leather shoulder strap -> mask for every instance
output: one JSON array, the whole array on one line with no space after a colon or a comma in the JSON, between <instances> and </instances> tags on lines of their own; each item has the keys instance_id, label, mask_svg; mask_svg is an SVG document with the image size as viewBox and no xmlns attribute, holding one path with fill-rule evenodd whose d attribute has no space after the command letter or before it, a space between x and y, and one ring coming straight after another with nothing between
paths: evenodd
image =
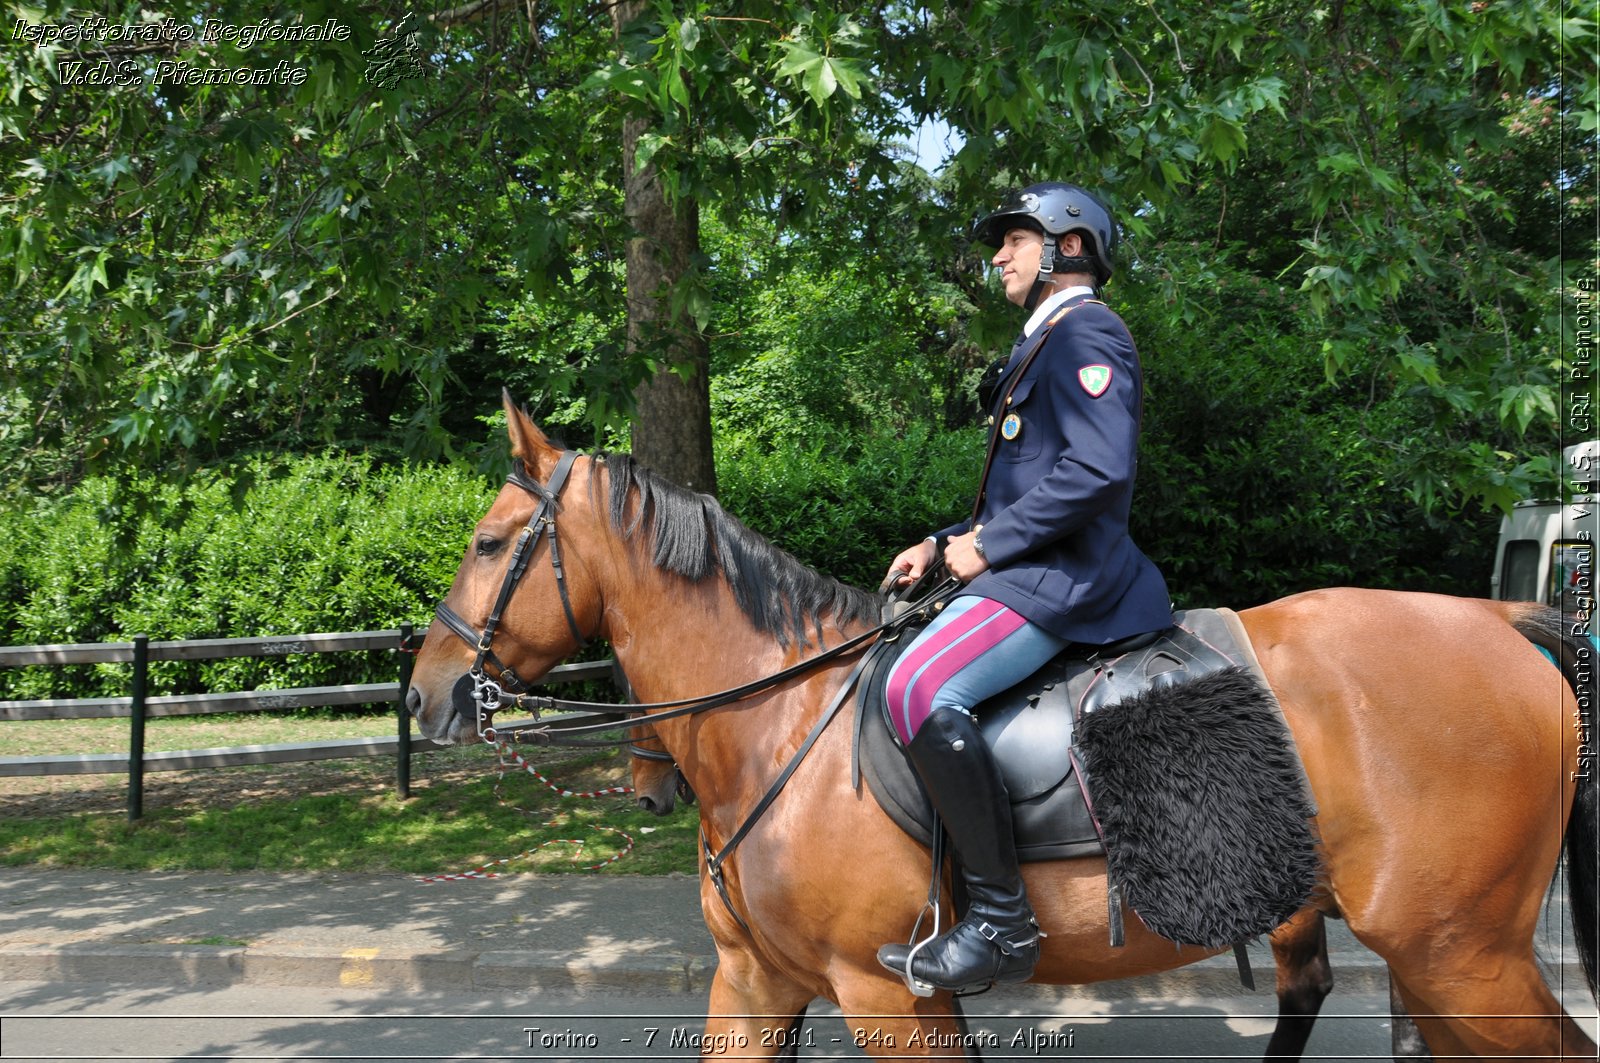
<instances>
[{"instance_id":1,"label":"leather shoulder strap","mask_svg":"<svg viewBox=\"0 0 1600 1063\"><path fill-rule=\"evenodd\" d=\"M1050 330L1070 312L1086 304L1108 305L1102 301L1090 298L1063 306L1042 325L1029 340L1029 344L1021 360L1007 375L1007 381L999 402L991 414L991 434L972 512L969 522L974 528L981 512L987 482L998 447L1002 421L995 411L1002 411L1009 407L1013 393L1042 347Z\"/></svg>"}]
</instances>

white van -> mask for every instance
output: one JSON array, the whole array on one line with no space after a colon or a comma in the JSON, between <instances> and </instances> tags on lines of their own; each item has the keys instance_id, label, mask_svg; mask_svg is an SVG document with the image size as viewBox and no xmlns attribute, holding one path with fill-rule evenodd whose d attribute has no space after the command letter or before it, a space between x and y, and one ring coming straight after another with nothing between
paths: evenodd
<instances>
[{"instance_id":1,"label":"white van","mask_svg":"<svg viewBox=\"0 0 1600 1063\"><path fill-rule=\"evenodd\" d=\"M1593 609L1596 568L1595 550L1600 547L1600 441L1589 441L1567 447L1563 453L1562 476L1575 492L1567 501L1533 500L1517 503L1502 521L1489 597L1501 600L1538 601L1570 612L1587 614Z\"/></svg>"}]
</instances>

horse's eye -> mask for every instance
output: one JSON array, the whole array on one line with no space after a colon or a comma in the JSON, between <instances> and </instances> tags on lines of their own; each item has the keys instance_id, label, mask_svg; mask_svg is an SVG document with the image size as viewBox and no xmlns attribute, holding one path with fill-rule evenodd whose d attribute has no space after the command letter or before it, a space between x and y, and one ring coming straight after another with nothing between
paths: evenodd
<instances>
[{"instance_id":1,"label":"horse's eye","mask_svg":"<svg viewBox=\"0 0 1600 1063\"><path fill-rule=\"evenodd\" d=\"M478 537L475 544L476 553L483 557L490 557L500 552L504 545L503 540L490 536L484 535Z\"/></svg>"}]
</instances>

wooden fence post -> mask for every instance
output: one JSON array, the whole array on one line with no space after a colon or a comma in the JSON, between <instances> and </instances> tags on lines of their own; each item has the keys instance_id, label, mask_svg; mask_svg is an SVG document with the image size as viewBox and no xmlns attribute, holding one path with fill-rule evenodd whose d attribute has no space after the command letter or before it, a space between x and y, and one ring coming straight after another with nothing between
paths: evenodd
<instances>
[{"instance_id":1,"label":"wooden fence post","mask_svg":"<svg viewBox=\"0 0 1600 1063\"><path fill-rule=\"evenodd\" d=\"M130 713L130 730L128 816L130 821L137 821L142 815L146 707L149 651L149 638L145 635L134 635L133 640L133 666Z\"/></svg>"},{"instance_id":2,"label":"wooden fence post","mask_svg":"<svg viewBox=\"0 0 1600 1063\"><path fill-rule=\"evenodd\" d=\"M406 700L412 676L413 666L411 641L413 637L413 627L409 624L401 624L399 631L399 689L397 715L397 745L396 784L399 798L403 800L410 798L410 769L411 753L410 716Z\"/></svg>"}]
</instances>

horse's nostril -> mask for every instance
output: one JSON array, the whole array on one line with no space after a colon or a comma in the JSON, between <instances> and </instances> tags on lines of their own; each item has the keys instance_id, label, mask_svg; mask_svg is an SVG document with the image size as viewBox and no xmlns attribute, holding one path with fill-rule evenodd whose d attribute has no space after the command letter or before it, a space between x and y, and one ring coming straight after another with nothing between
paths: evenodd
<instances>
[{"instance_id":1,"label":"horse's nostril","mask_svg":"<svg viewBox=\"0 0 1600 1063\"><path fill-rule=\"evenodd\" d=\"M405 704L408 712L413 716L419 715L423 706L422 694L417 687L413 686L408 688L405 698Z\"/></svg>"}]
</instances>

